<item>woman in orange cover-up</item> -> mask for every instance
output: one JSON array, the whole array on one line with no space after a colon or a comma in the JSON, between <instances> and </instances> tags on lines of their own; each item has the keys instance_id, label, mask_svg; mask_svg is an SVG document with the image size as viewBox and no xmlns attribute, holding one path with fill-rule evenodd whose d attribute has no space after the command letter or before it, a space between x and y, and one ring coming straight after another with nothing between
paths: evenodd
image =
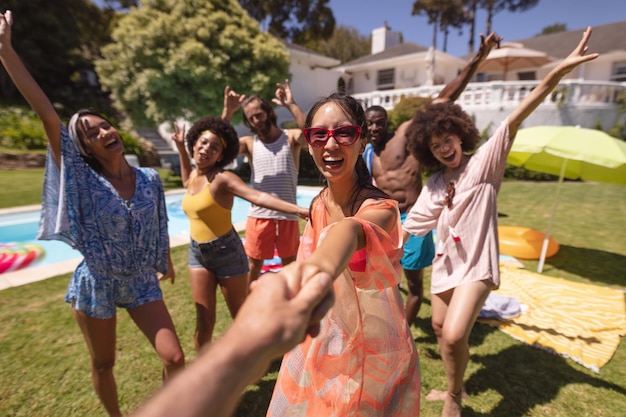
<instances>
[{"instance_id":1,"label":"woman in orange cover-up","mask_svg":"<svg viewBox=\"0 0 626 417\"><path fill-rule=\"evenodd\" d=\"M334 277L335 304L321 322L319 335L314 338L308 337L284 357L267 416L419 416L420 380L417 352L406 320L398 286L401 276L402 236L397 202L372 185L371 179L361 155L366 143L366 124L364 111L360 103L350 96L334 94L315 104L307 117L304 133L316 165L328 182L328 186L312 202L310 219L303 234L297 261L285 267L282 273L288 275L294 291L317 272L327 272Z\"/></svg>"}]
</instances>

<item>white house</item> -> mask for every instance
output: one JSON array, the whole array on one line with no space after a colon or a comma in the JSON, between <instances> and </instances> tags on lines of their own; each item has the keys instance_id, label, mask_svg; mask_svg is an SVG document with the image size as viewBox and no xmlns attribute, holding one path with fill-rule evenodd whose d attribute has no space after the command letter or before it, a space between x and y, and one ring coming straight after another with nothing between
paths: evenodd
<instances>
[{"instance_id":1,"label":"white house","mask_svg":"<svg viewBox=\"0 0 626 417\"><path fill-rule=\"evenodd\" d=\"M295 100L306 113L317 99L341 89L362 100L365 106L380 105L390 110L405 96L433 97L465 67L471 56L457 57L413 43L400 43L400 33L393 32L386 24L372 31L372 54L342 64L338 61L297 45L285 42L291 61L289 69L291 85ZM593 34L589 43L589 51L601 53L599 58L581 66L564 78L554 92L524 123L524 127L539 125L579 125L583 127L595 127L599 120L606 131L618 121L618 99L626 100L626 21L593 27ZM479 130L494 128L557 63L568 55L581 38L584 28L514 41L521 47L545 53L549 59L547 64L509 70L504 76L502 70L479 71L457 102L474 117ZM276 108L279 125L294 119L285 108ZM241 135L248 131L242 124L236 127Z\"/></svg>"},{"instance_id":2,"label":"white house","mask_svg":"<svg viewBox=\"0 0 626 417\"><path fill-rule=\"evenodd\" d=\"M331 59L296 45L284 43L291 57L290 68L293 94L300 107L306 112L316 100L338 90L359 96L365 92L364 105L382 104L391 109L405 95L404 90L419 87L426 88L434 94L455 77L466 64L466 60L413 43L400 43L400 34L390 30L388 25L372 30L372 54L340 65L339 61ZM290 116L285 109L278 109L279 121L290 120Z\"/></svg>"},{"instance_id":3,"label":"white house","mask_svg":"<svg viewBox=\"0 0 626 417\"><path fill-rule=\"evenodd\" d=\"M524 126L545 125L579 125L585 127L594 127L599 120L606 131L616 123L618 116L618 98L626 99L626 21L593 27L593 34L589 43L589 51L601 53L599 58L581 66L565 77L552 95L525 121ZM336 67L347 87L347 91L364 102L367 106L377 104L391 110L404 96L421 96L434 97L466 64L472 56L457 58L435 50L434 70L428 64L428 48L408 43L391 46L384 50L343 64ZM517 41L522 47L543 52L549 57L548 64L509 71L504 78L501 70L479 72L457 102L469 113L473 115L480 130L488 128L500 122L558 61L566 57L580 40L584 29L580 29L529 38ZM380 36L391 31L384 25L382 34L379 27L372 32L374 45L376 33ZM435 85L429 85L427 72L434 71L432 78Z\"/></svg>"},{"instance_id":4,"label":"white house","mask_svg":"<svg viewBox=\"0 0 626 417\"><path fill-rule=\"evenodd\" d=\"M403 90L420 87L430 90L435 91L442 87L431 88L436 85L443 85L455 78L458 73L465 67L467 61L437 50L413 43L399 43L399 33L393 31L386 25L372 31L372 54L340 65L334 69L341 73L341 83L345 85L347 94L357 95L367 92L374 95L365 97L365 105L378 104L391 108L397 103L403 94ZM376 95L376 91L385 93Z\"/></svg>"},{"instance_id":5,"label":"white house","mask_svg":"<svg viewBox=\"0 0 626 417\"><path fill-rule=\"evenodd\" d=\"M337 81L339 78L339 72L333 68L340 64L339 60L325 56L295 44L284 42L287 50L290 56L290 64L289 69L290 75L290 83L293 95L296 102L304 112L307 112L317 100L330 94L337 90ZM276 110L279 125L283 122L293 120L293 118L287 109L279 107Z\"/></svg>"}]
</instances>

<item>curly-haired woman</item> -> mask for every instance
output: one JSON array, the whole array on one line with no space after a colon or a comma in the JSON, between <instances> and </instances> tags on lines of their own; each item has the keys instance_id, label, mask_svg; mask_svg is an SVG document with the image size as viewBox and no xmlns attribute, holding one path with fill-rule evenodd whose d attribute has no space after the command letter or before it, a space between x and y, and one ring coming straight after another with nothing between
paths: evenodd
<instances>
[{"instance_id":1,"label":"curly-haired woman","mask_svg":"<svg viewBox=\"0 0 626 417\"><path fill-rule=\"evenodd\" d=\"M595 59L599 54L585 55L587 42L591 33L590 27L573 52L553 69L501 124L492 137L472 154L480 138L471 118L456 105L448 103L430 105L415 114L407 131L408 147L425 168L439 170L430 178L404 223L404 231L421 236L432 229L437 228L437 249L432 268L431 288L432 324L437 337L447 377L447 391L432 390L426 398L444 400L443 416L460 416L463 390L463 379L469 356L469 335L479 312L490 291L499 287L499 264L496 199L503 177L507 158L517 131L521 124L555 87L563 76L582 63Z\"/></svg>"},{"instance_id":2,"label":"curly-haired woman","mask_svg":"<svg viewBox=\"0 0 626 417\"><path fill-rule=\"evenodd\" d=\"M180 154L182 182L187 190L182 202L182 207L190 221L191 242L189 252L189 271L194 302L196 307L196 318L195 344L196 350L211 340L216 314L216 290L219 285L232 317L236 315L248 292L248 261L240 238L233 227L231 212L235 195L257 205L307 218L308 210L248 186L239 176L223 168L234 160L239 151L239 140L236 131L227 121L216 117L206 117L194 122L186 136L186 148L184 142L185 132L175 124L175 132L172 136ZM189 154L196 165L192 170Z\"/></svg>"}]
</instances>

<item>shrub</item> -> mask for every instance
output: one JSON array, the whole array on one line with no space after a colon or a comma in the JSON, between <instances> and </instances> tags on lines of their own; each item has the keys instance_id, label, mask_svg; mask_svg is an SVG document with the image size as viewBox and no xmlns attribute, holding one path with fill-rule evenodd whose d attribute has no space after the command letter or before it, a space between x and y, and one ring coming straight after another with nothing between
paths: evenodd
<instances>
[{"instance_id":1,"label":"shrub","mask_svg":"<svg viewBox=\"0 0 626 417\"><path fill-rule=\"evenodd\" d=\"M560 178L555 175L528 170L522 167L512 166L514 165L507 164L505 171L504 178L520 180L527 181L556 181Z\"/></svg>"},{"instance_id":2,"label":"shrub","mask_svg":"<svg viewBox=\"0 0 626 417\"><path fill-rule=\"evenodd\" d=\"M27 108L18 106L6 106L0 108L0 147L23 150L45 150L47 146L47 141L41 121L33 111ZM135 154L140 157L147 152L144 145L139 139L127 132L118 128L118 131L124 143L125 153Z\"/></svg>"},{"instance_id":3,"label":"shrub","mask_svg":"<svg viewBox=\"0 0 626 417\"><path fill-rule=\"evenodd\" d=\"M0 107L0 146L13 149L28 150L46 149L47 141L43 127L39 119L32 110L23 107L15 106Z\"/></svg>"},{"instance_id":4,"label":"shrub","mask_svg":"<svg viewBox=\"0 0 626 417\"><path fill-rule=\"evenodd\" d=\"M433 100L427 97L413 97L403 97L393 109L388 112L389 128L390 131L396 130L402 123L411 119L416 111L423 108Z\"/></svg>"},{"instance_id":5,"label":"shrub","mask_svg":"<svg viewBox=\"0 0 626 417\"><path fill-rule=\"evenodd\" d=\"M118 129L118 132L122 138L124 146L124 154L132 154L140 156L145 152L144 146L140 140L131 134L124 131Z\"/></svg>"}]
</instances>

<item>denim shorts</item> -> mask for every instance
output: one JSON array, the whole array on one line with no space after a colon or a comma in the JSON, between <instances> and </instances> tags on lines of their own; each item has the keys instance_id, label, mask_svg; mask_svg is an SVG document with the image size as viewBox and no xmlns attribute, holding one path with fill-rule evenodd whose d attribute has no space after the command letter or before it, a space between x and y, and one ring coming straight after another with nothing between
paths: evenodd
<instances>
[{"instance_id":1,"label":"denim shorts","mask_svg":"<svg viewBox=\"0 0 626 417\"><path fill-rule=\"evenodd\" d=\"M93 318L108 319L115 316L117 307L128 309L133 309L149 302L163 299L158 277L154 270L146 270L134 276L125 278L97 276L91 273L84 260L77 268L71 278L65 298L66 302L70 303L73 308Z\"/></svg>"},{"instance_id":2,"label":"denim shorts","mask_svg":"<svg viewBox=\"0 0 626 417\"><path fill-rule=\"evenodd\" d=\"M189 268L204 268L215 273L218 278L227 278L245 274L249 272L248 260L244 251L242 242L236 231L233 228L230 232L212 241L201 243L191 239L189 251Z\"/></svg>"}]
</instances>

